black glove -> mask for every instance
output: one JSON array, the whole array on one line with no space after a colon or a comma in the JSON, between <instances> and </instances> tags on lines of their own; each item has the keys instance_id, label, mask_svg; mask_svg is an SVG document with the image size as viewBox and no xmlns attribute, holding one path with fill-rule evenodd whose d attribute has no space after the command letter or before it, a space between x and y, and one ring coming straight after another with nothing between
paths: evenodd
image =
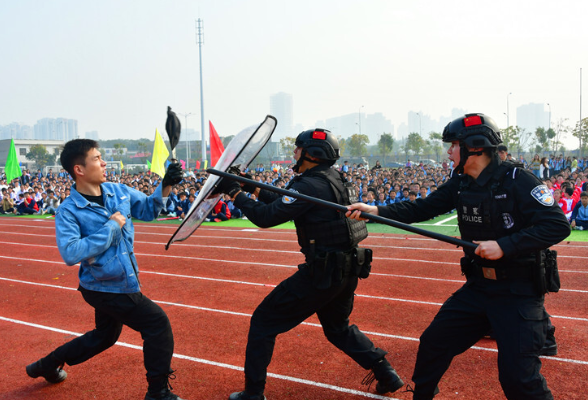
<instances>
[{"instance_id":1,"label":"black glove","mask_svg":"<svg viewBox=\"0 0 588 400\"><path fill-rule=\"evenodd\" d=\"M248 173L242 173L240 170L240 165L235 165L230 167L227 171L229 173L239 176L244 177L248 179L253 180L253 176ZM255 186L247 183L243 184L243 185L241 189L242 190L248 193L252 193L258 188Z\"/></svg>"},{"instance_id":2,"label":"black glove","mask_svg":"<svg viewBox=\"0 0 588 400\"><path fill-rule=\"evenodd\" d=\"M177 184L181 182L183 178L183 171L180 163L170 163L168 167L165 175L163 178L162 183L163 187L172 186Z\"/></svg>"},{"instance_id":3,"label":"black glove","mask_svg":"<svg viewBox=\"0 0 588 400\"><path fill-rule=\"evenodd\" d=\"M251 193L256 192L254 191L258 189L258 187L248 183L245 183L242 188L242 190L246 192ZM243 175L243 176L248 179L253 180L253 176L247 173Z\"/></svg>"},{"instance_id":4,"label":"black glove","mask_svg":"<svg viewBox=\"0 0 588 400\"><path fill-rule=\"evenodd\" d=\"M241 186L237 181L225 178L221 178L217 184L216 188L213 190L213 194L223 193L228 194L232 199L237 192L242 190Z\"/></svg>"}]
</instances>

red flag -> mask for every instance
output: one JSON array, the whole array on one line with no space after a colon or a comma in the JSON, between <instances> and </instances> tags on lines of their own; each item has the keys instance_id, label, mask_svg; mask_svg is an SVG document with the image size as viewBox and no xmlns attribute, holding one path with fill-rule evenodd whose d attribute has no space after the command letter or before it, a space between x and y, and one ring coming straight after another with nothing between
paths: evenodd
<instances>
[{"instance_id":1,"label":"red flag","mask_svg":"<svg viewBox=\"0 0 588 400\"><path fill-rule=\"evenodd\" d=\"M196 161L196 169L199 170L200 168L201 161L200 163L200 161Z\"/></svg>"},{"instance_id":2,"label":"red flag","mask_svg":"<svg viewBox=\"0 0 588 400\"><path fill-rule=\"evenodd\" d=\"M215 166L224 151L224 147L220 138L213 125L211 121L209 121L210 141L211 166Z\"/></svg>"}]
</instances>

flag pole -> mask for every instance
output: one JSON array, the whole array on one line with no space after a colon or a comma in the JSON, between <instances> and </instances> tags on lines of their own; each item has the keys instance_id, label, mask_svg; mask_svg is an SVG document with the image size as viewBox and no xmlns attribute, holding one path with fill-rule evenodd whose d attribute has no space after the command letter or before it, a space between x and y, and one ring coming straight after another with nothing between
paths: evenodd
<instances>
[{"instance_id":1,"label":"flag pole","mask_svg":"<svg viewBox=\"0 0 588 400\"><path fill-rule=\"evenodd\" d=\"M220 176L220 177L238 181L238 182L254 186L286 196L295 198L345 213L350 210L345 206L316 198L299 193L265 184L240 176L210 168L206 170L208 173ZM367 219L383 224L418 234L449 243L460 247L473 249L478 248L476 244L449 236L426 230L407 224L402 223L394 220L363 212L361 212L361 217Z\"/></svg>"}]
</instances>

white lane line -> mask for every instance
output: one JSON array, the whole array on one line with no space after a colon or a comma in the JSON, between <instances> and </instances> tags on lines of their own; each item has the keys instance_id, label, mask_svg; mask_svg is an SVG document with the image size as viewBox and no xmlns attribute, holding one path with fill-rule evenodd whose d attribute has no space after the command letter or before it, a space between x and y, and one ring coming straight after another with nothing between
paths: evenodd
<instances>
[{"instance_id":1,"label":"white lane line","mask_svg":"<svg viewBox=\"0 0 588 400\"><path fill-rule=\"evenodd\" d=\"M246 317L250 318L251 314L235 312L210 308L188 305L180 303L169 302L157 300L153 300L154 302L162 304L205 311ZM378 332L366 331L362 331L368 335L403 340L415 342L419 342L419 338L404 336L387 334ZM542 357L541 358L551 359L569 363L588 365L588 361L570 359L555 357ZM472 349L491 352L497 352L498 349L479 346L472 346ZM304 322L301 324L313 327L322 328L320 324ZM75 290L77 289L45 284L45 286L61 289ZM69 333L67 332L53 327L51 330L64 333ZM15 281L17 282L25 284L36 284L31 282L21 281ZM565 318L568 319L588 321L588 319L574 318ZM1 316L0 319L15 321ZM9 279L0 278L0 280L5 280L14 281ZM552 318L560 318L556 316L552 316ZM35 324L29 324L32 326L38 326ZM79 336L82 334L74 333ZM43 327L40 324L39 327Z\"/></svg>"},{"instance_id":2,"label":"white lane line","mask_svg":"<svg viewBox=\"0 0 588 400\"><path fill-rule=\"evenodd\" d=\"M183 246L202 248L201 247L207 248L224 249L247 251L252 251L256 252L260 251L281 252L291 254L300 254L300 251L274 250L270 250L262 248L240 247L230 246L197 245L191 244L183 244ZM399 261L407 263L445 264L455 266L460 264L446 261L441 261L418 259L410 259L383 257L374 257L374 260L393 262ZM199 258L190 256L176 256L161 254L156 254L134 253L138 255L166 257L192 259L196 259L208 261L223 261L214 259ZM32 244L24 243L0 241L0 244L23 246L29 246ZM576 273L588 273L588 270L573 270L559 269L559 272ZM135 241L135 243L158 245L166 245L163 243L155 242ZM584 258L588 259L588 257L574 256L557 256L560 258L566 258L579 259ZM35 244L36 247L40 247L53 248L57 249L57 245L45 245ZM267 264L259 263L259 265L273 265L291 268L296 268L296 266L291 266L272 264ZM38 237L41 236L47 236L49 235L28 234L24 234ZM406 249L402 247L388 247L392 249ZM238 262L234 261L224 260L226 262ZM425 280L430 278L421 278ZM250 264L250 262L244 262Z\"/></svg>"},{"instance_id":3,"label":"white lane line","mask_svg":"<svg viewBox=\"0 0 588 400\"><path fill-rule=\"evenodd\" d=\"M146 274L156 274L173 277L179 277L204 280L224 282L240 283L245 284L274 287L276 285L256 283L246 283L245 281L227 280L216 278L212 278L195 276L160 272L145 270L139 272ZM169 256L155 254L134 253L138 256L155 257L167 257L191 260L195 260L219 263L254 265L248 261L239 261L212 259L199 257ZM374 272L372 275L386 276L410 279L415 279L453 283L458 283L463 284L463 280L456 280L437 278L400 275L379 273ZM56 264L66 266L62 261L53 261L18 257L2 256L0 254L0 259L9 259L21 261L25 261ZM262 266L276 267L293 269L297 269L297 265L290 265L263 263L256 262L255 265ZM560 289L560 292L565 292L588 293L586 290L574 289ZM413 262L425 262L421 260L403 260ZM411 300L402 300L409 302L421 303L422 302ZM584 272L578 271L571 271L561 270L561 272ZM56 246L44 246L52 248ZM429 304L427 301L421 304ZM358 297L363 295L356 294ZM20 243L14 243L20 245Z\"/></svg>"},{"instance_id":4,"label":"white lane line","mask_svg":"<svg viewBox=\"0 0 588 400\"><path fill-rule=\"evenodd\" d=\"M389 240L431 241L439 243L436 239L420 237L416 235L410 235L410 238L405 235L400 237L395 234L385 234L373 233L371 237L370 235L363 244L376 248L407 249L421 251L425 250L434 251L441 251L462 252L462 250L457 248L429 248L409 247L393 246L375 244L371 242L384 239ZM211 231L228 232L244 232L280 234L286 234L295 237L295 231L283 230L256 229L244 228L243 229L230 227L223 228L207 227L201 227L201 232ZM268 238L236 237L207 235L201 239L211 239L265 241L290 243L295 239L287 240ZM176 231L177 227L162 225L136 224L135 229L136 233L146 235L156 235L169 237L170 233L164 233L149 231L143 231L137 227L148 227L160 229L165 228ZM37 222L52 222L52 226L43 226L12 224L4 224L0 217L0 226L21 227L29 228L54 229L53 221L31 220ZM555 248L566 247L576 249L583 248L587 248L588 244L583 244L586 242L570 242L573 244L565 244L565 240L555 246ZM559 258L588 259L588 256L568 256L559 254ZM54 237L56 235L39 235L24 233L18 233L21 235ZM176 242L179 246L188 244L184 242ZM0 232L1 233L13 234L15 232ZM193 238L200 238L196 233ZM432 226L440 223L434 224L423 224ZM168 243L160 243L164 245Z\"/></svg>"},{"instance_id":5,"label":"white lane line","mask_svg":"<svg viewBox=\"0 0 588 400\"><path fill-rule=\"evenodd\" d=\"M201 277L197 276L185 275L178 275L169 273L165 273L152 271L140 271L141 274L145 273L163 276L178 277L182 278L202 280L209 281L227 283L241 284L248 285L270 287L274 287L277 285L269 284L264 284L260 283L243 281L226 279L214 278Z\"/></svg>"},{"instance_id":6,"label":"white lane line","mask_svg":"<svg viewBox=\"0 0 588 400\"><path fill-rule=\"evenodd\" d=\"M446 222L456 219L457 219L457 214L453 216L452 216L437 222L433 224L433 225L437 226L442 225ZM454 227L457 225L446 225L449 226Z\"/></svg>"},{"instance_id":7,"label":"white lane line","mask_svg":"<svg viewBox=\"0 0 588 400\"><path fill-rule=\"evenodd\" d=\"M300 251L286 250L272 250L247 247L227 246L204 245L188 243L179 243L179 246L188 247L203 248L233 249L245 251L262 251L281 252L291 254L300 254ZM418 252L424 251L445 252L455 252L462 253L462 250L456 249L447 249L435 248L431 249L414 247L382 245L368 245L373 248L384 248L390 250L414 250ZM374 257L374 260L391 260L430 263L445 264L449 262L418 259L419 260L381 257ZM226 240L248 240L268 242L276 242L293 243L289 240L259 239L255 239L235 237L226 237L220 236L215 238ZM569 256L558 254L559 259L567 258L576 260L587 259L588 261L588 256ZM135 243L166 246L164 242L153 242L136 240ZM19 233L19 235L41 237L56 237L53 235L43 235L36 233ZM3 244L22 245L29 246L32 244L25 243L9 242L4 242L0 241ZM567 272L588 273L588 270L584 271L580 271L564 270L560 269L560 272ZM34 244L39 247L43 246L48 247L48 245L44 245ZM0 233L12 234L12 232L4 232L0 231Z\"/></svg>"},{"instance_id":8,"label":"white lane line","mask_svg":"<svg viewBox=\"0 0 588 400\"><path fill-rule=\"evenodd\" d=\"M201 226L198 230L203 232L208 231L231 232L231 231L252 232L264 234L269 233L273 235L280 234L295 236L295 231L292 229L273 229L251 228L226 227L208 226ZM14 224L15 220L11 218L0 218L0 226L19 227L23 227L27 228L36 227L43 229L54 229L55 222L53 218L47 219L19 219L19 223L32 222L50 223L52 226L38 226L34 224ZM382 239L391 240L407 240L410 236L410 240L439 242L438 240L417 235L397 233L382 233L374 232L367 240L373 239L376 240ZM151 224L143 222L134 223L136 233L158 235L170 235L167 233L161 233L153 232L153 229L162 230L176 231L179 226L162 224ZM564 240L554 247L584 248L588 246L588 242L571 242ZM432 224L419 223L413 225L422 226L435 226L457 217L456 215ZM151 231L143 231L142 228L151 228ZM253 240L273 240L271 239L250 239ZM457 227L457 225L444 225L450 227ZM198 238L198 233L193 236ZM246 239L241 237L235 239ZM226 238L225 235L220 238Z\"/></svg>"},{"instance_id":9,"label":"white lane line","mask_svg":"<svg viewBox=\"0 0 588 400\"><path fill-rule=\"evenodd\" d=\"M354 296L359 297L389 301L393 301L429 305L441 306L444 303L419 301L406 299L378 296L357 294ZM60 289L77 290L77 288L72 288L64 286L39 283L8 278L0 277L0 281L4 281L41 286ZM177 306L224 313L238 315L246 315L250 316L250 314L244 314L236 312L213 309L187 305L180 303L171 303L163 301L157 301L166 304L175 305ZM252 285L256 286L275 287L276 285L265 284L250 282L235 281L223 280L227 282ZM580 321L584 322L588 322L588 318L574 317L551 315L552 318L557 318ZM397 338L402 338L408 340L412 340L412 338L390 335L379 333L373 333L376 335ZM169 276L178 276L173 274L160 273L156 272L144 271L146 273ZM217 279L213 279L190 276L185 276L186 278L218 281ZM316 327L321 325L315 324Z\"/></svg>"},{"instance_id":10,"label":"white lane line","mask_svg":"<svg viewBox=\"0 0 588 400\"><path fill-rule=\"evenodd\" d=\"M370 393L342 387L314 381L306 379L298 378L280 374L268 373L268 377L289 381L331 390L343 393L351 394L373 399L390 400L388 399L400 400L386 396L382 396ZM174 352L173 357L207 365L239 371L243 371L243 367L233 365L180 354ZM0 320L12 323L74 336L83 336L80 333L28 322L4 317L0 315ZM142 351L143 347L119 341L114 344L116 345Z\"/></svg>"}]
</instances>

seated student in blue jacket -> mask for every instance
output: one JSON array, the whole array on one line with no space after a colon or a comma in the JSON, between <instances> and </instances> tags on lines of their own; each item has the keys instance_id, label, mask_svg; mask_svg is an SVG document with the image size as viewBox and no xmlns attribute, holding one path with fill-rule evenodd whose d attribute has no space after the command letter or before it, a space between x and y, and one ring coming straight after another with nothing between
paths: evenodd
<instances>
[{"instance_id":1,"label":"seated student in blue jacket","mask_svg":"<svg viewBox=\"0 0 588 400\"><path fill-rule=\"evenodd\" d=\"M175 217L176 215L177 204L179 203L178 188L174 186L169 194L168 199L166 203L164 208L162 209L161 214L166 214L170 216L171 217Z\"/></svg>"},{"instance_id":2,"label":"seated student in blue jacket","mask_svg":"<svg viewBox=\"0 0 588 400\"><path fill-rule=\"evenodd\" d=\"M579 230L588 230L588 192L585 191L580 194L580 202L577 203L573 210L570 218L571 224L571 228Z\"/></svg>"},{"instance_id":3,"label":"seated student in blue jacket","mask_svg":"<svg viewBox=\"0 0 588 400\"><path fill-rule=\"evenodd\" d=\"M17 206L17 214L22 215L29 214L34 214L38 211L38 207L36 211L35 207L36 203L35 202L30 195L28 191L24 193L20 193L19 196L22 200Z\"/></svg>"},{"instance_id":4,"label":"seated student in blue jacket","mask_svg":"<svg viewBox=\"0 0 588 400\"><path fill-rule=\"evenodd\" d=\"M183 219L189 210L190 207L189 202L186 195L186 192L183 192L179 193L179 200L177 204L176 203L176 208L174 212L175 213L177 217L179 217Z\"/></svg>"}]
</instances>

